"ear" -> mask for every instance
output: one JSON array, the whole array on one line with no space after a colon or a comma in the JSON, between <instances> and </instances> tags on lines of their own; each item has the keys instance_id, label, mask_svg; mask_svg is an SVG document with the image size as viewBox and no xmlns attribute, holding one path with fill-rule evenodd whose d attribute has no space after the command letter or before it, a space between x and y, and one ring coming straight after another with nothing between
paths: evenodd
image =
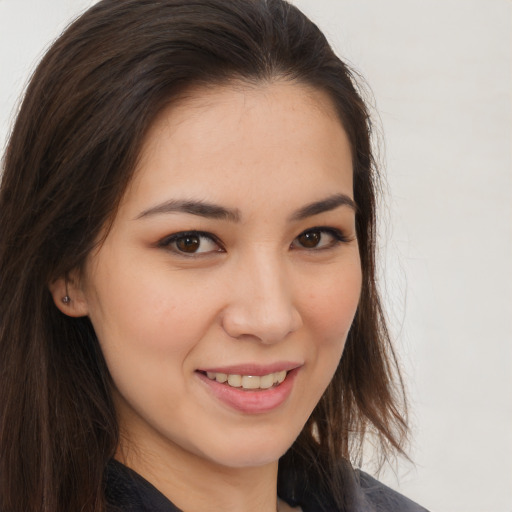
<instances>
[{"instance_id":1,"label":"ear","mask_svg":"<svg viewBox=\"0 0 512 512\"><path fill-rule=\"evenodd\" d=\"M49 284L49 289L56 307L63 313L72 317L80 317L88 315L88 307L85 295L80 285L80 280L75 276L67 275L59 278Z\"/></svg>"}]
</instances>

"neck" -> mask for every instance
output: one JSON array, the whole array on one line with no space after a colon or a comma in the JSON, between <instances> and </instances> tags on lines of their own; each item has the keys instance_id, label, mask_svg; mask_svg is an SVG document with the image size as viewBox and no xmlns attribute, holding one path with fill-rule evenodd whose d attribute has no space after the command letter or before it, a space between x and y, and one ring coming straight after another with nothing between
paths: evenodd
<instances>
[{"instance_id":1,"label":"neck","mask_svg":"<svg viewBox=\"0 0 512 512\"><path fill-rule=\"evenodd\" d=\"M188 512L216 512L220 510L224 512L273 512L289 509L281 503L278 509L277 498L277 461L262 466L237 468L227 467L219 465L184 451L177 447L166 446L165 451L151 452L144 450L131 449L129 453L120 449L116 456L119 461L130 467L151 483L177 507Z\"/></svg>"}]
</instances>

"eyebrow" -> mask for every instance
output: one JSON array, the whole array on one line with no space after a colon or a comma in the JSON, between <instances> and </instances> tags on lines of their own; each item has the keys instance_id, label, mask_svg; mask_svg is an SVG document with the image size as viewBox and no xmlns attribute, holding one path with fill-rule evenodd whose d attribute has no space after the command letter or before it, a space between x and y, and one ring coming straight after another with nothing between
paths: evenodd
<instances>
[{"instance_id":1,"label":"eyebrow","mask_svg":"<svg viewBox=\"0 0 512 512\"><path fill-rule=\"evenodd\" d=\"M333 210L341 206L348 206L357 213L357 206L353 199L347 195L339 193L328 197L325 199L311 203L301 208L290 217L290 220L295 221L301 220L322 213Z\"/></svg>"},{"instance_id":2,"label":"eyebrow","mask_svg":"<svg viewBox=\"0 0 512 512\"><path fill-rule=\"evenodd\" d=\"M208 218L225 220L236 223L240 221L241 215L239 209L233 209L210 203L198 200L170 200L145 210L135 218L139 219L158 214L181 213L185 213ZM355 202L348 196L344 194L336 194L319 201L311 203L301 208L292 214L289 220L294 221L302 220L309 217L335 209L341 206L347 206L356 211L357 209Z\"/></svg>"},{"instance_id":3,"label":"eyebrow","mask_svg":"<svg viewBox=\"0 0 512 512\"><path fill-rule=\"evenodd\" d=\"M239 222L241 216L239 210L226 208L221 206L201 201L193 200L170 200L145 210L135 218L138 219L157 214L178 213L185 213L210 218L227 220L233 222Z\"/></svg>"}]
</instances>

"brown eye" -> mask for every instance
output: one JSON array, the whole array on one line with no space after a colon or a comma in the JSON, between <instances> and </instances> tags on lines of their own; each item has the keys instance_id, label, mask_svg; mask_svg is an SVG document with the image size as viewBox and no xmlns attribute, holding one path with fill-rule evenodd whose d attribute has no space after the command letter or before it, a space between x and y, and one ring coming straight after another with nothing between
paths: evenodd
<instances>
[{"instance_id":1,"label":"brown eye","mask_svg":"<svg viewBox=\"0 0 512 512\"><path fill-rule=\"evenodd\" d=\"M297 237L298 243L303 247L308 249L317 247L321 240L321 232L316 230L314 231L308 231L303 233Z\"/></svg>"},{"instance_id":2,"label":"brown eye","mask_svg":"<svg viewBox=\"0 0 512 512\"><path fill-rule=\"evenodd\" d=\"M180 232L163 239L159 244L160 247L165 248L182 255L197 255L205 253L223 252L222 246L219 244L214 236L210 234L197 231L192 231L190 232Z\"/></svg>"},{"instance_id":3,"label":"brown eye","mask_svg":"<svg viewBox=\"0 0 512 512\"><path fill-rule=\"evenodd\" d=\"M335 228L327 227L317 227L303 232L292 242L291 247L297 249L317 250L328 249L334 247L338 244L343 242L347 242L348 240L341 231Z\"/></svg>"},{"instance_id":4,"label":"brown eye","mask_svg":"<svg viewBox=\"0 0 512 512\"><path fill-rule=\"evenodd\" d=\"M195 253L199 248L201 244L200 241L200 237L196 235L188 235L180 238L176 240L175 244L177 249L182 252L189 253Z\"/></svg>"}]
</instances>

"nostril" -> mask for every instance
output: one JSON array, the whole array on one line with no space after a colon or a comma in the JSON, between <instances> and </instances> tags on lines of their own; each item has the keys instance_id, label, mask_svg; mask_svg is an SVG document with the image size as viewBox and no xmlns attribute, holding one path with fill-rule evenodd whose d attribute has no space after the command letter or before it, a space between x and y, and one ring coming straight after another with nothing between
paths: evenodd
<instances>
[{"instance_id":1,"label":"nostril","mask_svg":"<svg viewBox=\"0 0 512 512\"><path fill-rule=\"evenodd\" d=\"M252 338L256 339L260 342L269 344L278 342L286 338L292 333L298 330L302 325L301 316L296 312L291 311L280 313L275 311L272 313L268 312L259 314L255 314L247 310L231 308L229 311L226 311L222 319L222 324L224 329L229 336L237 339L246 338Z\"/></svg>"},{"instance_id":2,"label":"nostril","mask_svg":"<svg viewBox=\"0 0 512 512\"><path fill-rule=\"evenodd\" d=\"M234 286L227 291L227 304L222 313L221 319L224 330L232 337L239 339L243 337L256 339L264 343L275 343L285 338L302 326L302 318L294 303L287 277L286 272L278 262L272 261L268 258L262 260L263 256L259 253L250 263L244 266L244 272L239 274L237 279L233 279ZM251 271L247 272L248 267Z\"/></svg>"}]
</instances>

